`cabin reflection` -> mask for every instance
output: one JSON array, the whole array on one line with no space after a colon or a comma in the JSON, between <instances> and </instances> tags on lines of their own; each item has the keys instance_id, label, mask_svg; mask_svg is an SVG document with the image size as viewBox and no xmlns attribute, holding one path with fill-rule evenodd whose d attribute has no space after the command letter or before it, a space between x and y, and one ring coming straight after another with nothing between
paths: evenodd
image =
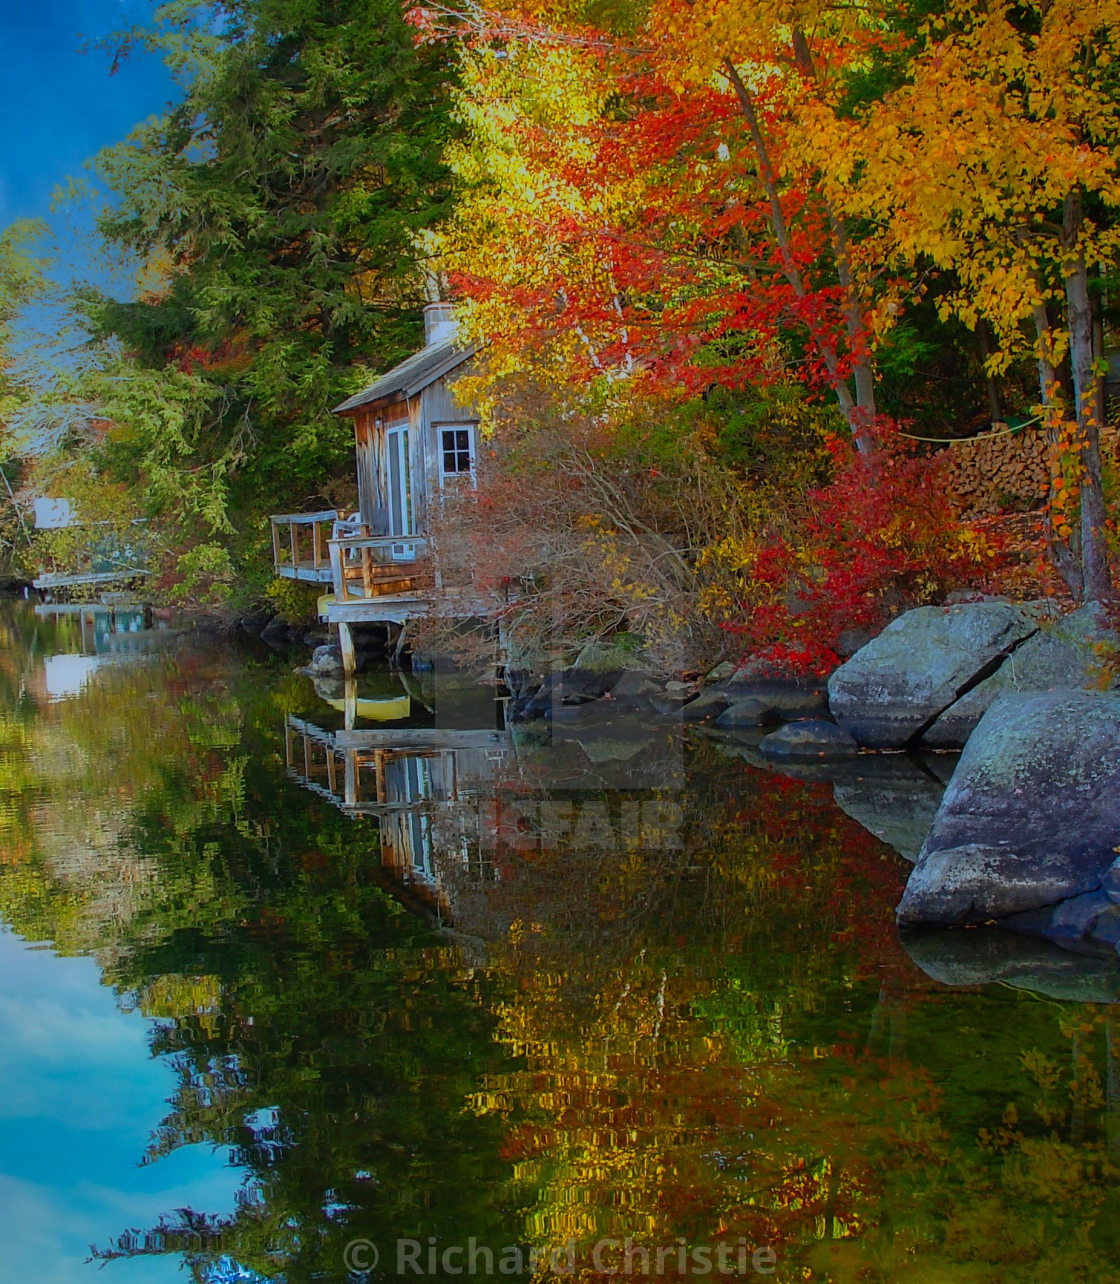
<instances>
[{"instance_id":1,"label":"cabin reflection","mask_svg":"<svg viewBox=\"0 0 1120 1284\"><path fill-rule=\"evenodd\" d=\"M49 603L35 605L36 619L54 621L60 640L74 647L74 653L89 656L102 656L137 653L155 649L160 641L157 630L153 629L152 609L146 606L123 607L101 604L63 604Z\"/></svg>"},{"instance_id":2,"label":"cabin reflection","mask_svg":"<svg viewBox=\"0 0 1120 1284\"><path fill-rule=\"evenodd\" d=\"M604 855L638 853L670 866L681 859L685 775L680 734L653 734L647 726L621 727L615 722L583 728L578 735L558 727L542 742L515 725L504 730L404 726L331 730L291 714L284 725L288 776L353 817L368 817L378 823L382 866L389 890L412 908L423 907L483 938L504 932L515 917L531 882L543 876L549 853L563 853L562 865L572 885L564 895L585 896L587 878Z\"/></svg>"},{"instance_id":3,"label":"cabin reflection","mask_svg":"<svg viewBox=\"0 0 1120 1284\"><path fill-rule=\"evenodd\" d=\"M285 725L286 765L291 778L354 817L371 817L378 822L383 867L441 914L449 912L449 887L463 878L476 886L492 877L493 864L487 853L494 835L488 832L486 798L490 798L511 753L508 733L496 731L410 728L330 731L290 714Z\"/></svg>"}]
</instances>

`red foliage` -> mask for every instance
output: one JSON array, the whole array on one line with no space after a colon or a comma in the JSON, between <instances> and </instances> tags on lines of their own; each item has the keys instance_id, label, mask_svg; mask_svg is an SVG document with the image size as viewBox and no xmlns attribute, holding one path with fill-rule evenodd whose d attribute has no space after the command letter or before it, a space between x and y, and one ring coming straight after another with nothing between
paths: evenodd
<instances>
[{"instance_id":1,"label":"red foliage","mask_svg":"<svg viewBox=\"0 0 1120 1284\"><path fill-rule=\"evenodd\" d=\"M742 603L742 617L725 622L724 628L742 638L749 652L771 659L779 667L825 672L836 664L835 642L845 629L878 629L896 610L932 600L953 588L979 584L993 565L994 543L965 526L955 514L946 493L944 457L916 455L889 427L879 429L880 450L870 462L854 453L846 443L831 442L836 474L830 483L809 493L807 511L794 538L772 535L756 552L750 568L751 597Z\"/></svg>"},{"instance_id":2,"label":"red foliage","mask_svg":"<svg viewBox=\"0 0 1120 1284\"><path fill-rule=\"evenodd\" d=\"M641 376L649 388L685 393L793 378L820 390L837 389L866 356L870 337L858 297L836 272L835 228L818 186L795 153L799 130L789 118L787 62L795 61L777 29L775 70L768 73L762 60L753 68L750 119L731 84L694 84L684 93L678 77L681 49L656 23L644 30L638 47L544 9L502 4L459 12L440 5L417 6L407 13L420 42L453 38L476 44L518 42L581 50L611 92L612 108L596 119L542 124L522 115L503 126L529 170L578 193L580 200L531 212L494 205L490 212L511 224L503 253L448 264L451 287L460 298L510 305L494 311L489 341L525 356L557 335L585 337L566 354L568 379L589 383L613 367ZM821 70L853 58L853 47L814 33L809 37ZM542 246L550 247L535 271L503 271L504 260L518 254L533 260ZM762 172L783 176L771 189L757 180ZM796 360L778 341L793 336ZM627 197L603 202L605 192Z\"/></svg>"}]
</instances>

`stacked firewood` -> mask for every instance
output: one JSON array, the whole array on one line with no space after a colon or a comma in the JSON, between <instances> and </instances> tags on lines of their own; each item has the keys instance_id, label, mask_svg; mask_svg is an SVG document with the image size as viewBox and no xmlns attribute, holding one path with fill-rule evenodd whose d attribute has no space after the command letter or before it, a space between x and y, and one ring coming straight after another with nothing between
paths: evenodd
<instances>
[{"instance_id":1,"label":"stacked firewood","mask_svg":"<svg viewBox=\"0 0 1120 1284\"><path fill-rule=\"evenodd\" d=\"M959 511L967 518L987 516L1010 511L1027 511L1041 505L1047 497L1051 473L1049 453L1045 432L1040 425L1032 425L1014 432L996 430L973 439L954 443L949 449L949 491ZM1118 428L1111 426L1102 431L1102 449L1115 460L1118 452Z\"/></svg>"},{"instance_id":2,"label":"stacked firewood","mask_svg":"<svg viewBox=\"0 0 1120 1284\"><path fill-rule=\"evenodd\" d=\"M1040 426L1032 425L1013 433L998 430L949 446L949 488L956 505L964 517L988 516L1007 511L1025 511L1040 504L1046 496L1050 475L1046 434Z\"/></svg>"}]
</instances>

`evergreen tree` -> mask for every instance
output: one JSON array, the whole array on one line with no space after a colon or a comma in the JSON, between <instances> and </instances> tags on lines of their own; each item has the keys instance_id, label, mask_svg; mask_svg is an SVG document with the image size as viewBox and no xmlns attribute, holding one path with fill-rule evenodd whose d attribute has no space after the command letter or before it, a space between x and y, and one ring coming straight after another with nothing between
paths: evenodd
<instances>
[{"instance_id":1,"label":"evergreen tree","mask_svg":"<svg viewBox=\"0 0 1120 1284\"><path fill-rule=\"evenodd\" d=\"M129 393L107 391L109 415L120 425L106 452L110 467L135 485L157 471L156 494L172 495L167 470L211 477L217 502L194 506L215 529L227 525L230 512L247 535L261 515L321 497L330 477L349 477L353 469L348 433L328 409L356 386L355 364L380 369L397 361L418 344L423 278L415 237L445 214L451 186L440 156L451 127L447 96L451 74L445 49L417 47L398 0L226 0L211 6L184 0L158 10L156 28L128 33L117 56L138 45L161 51L185 88L183 100L97 159L98 173L118 199L101 226L107 239L140 255L162 283L133 303L88 292L81 304L99 338L118 337L139 368ZM164 387L180 409L171 452L159 404Z\"/></svg>"}]
</instances>

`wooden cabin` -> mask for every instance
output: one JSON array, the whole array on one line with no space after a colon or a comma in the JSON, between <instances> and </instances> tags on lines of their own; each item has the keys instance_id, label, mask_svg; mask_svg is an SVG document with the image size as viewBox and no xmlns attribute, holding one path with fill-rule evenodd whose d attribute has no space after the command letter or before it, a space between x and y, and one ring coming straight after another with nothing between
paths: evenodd
<instances>
[{"instance_id":1,"label":"wooden cabin","mask_svg":"<svg viewBox=\"0 0 1120 1284\"><path fill-rule=\"evenodd\" d=\"M428 509L447 485L472 480L475 471L477 419L457 405L451 388L475 350L458 344L448 303L436 303L425 308L426 346L373 383L335 408L335 413L351 418L354 424L360 520L373 537L392 537L394 556L406 561L416 539L426 534Z\"/></svg>"},{"instance_id":2,"label":"wooden cabin","mask_svg":"<svg viewBox=\"0 0 1120 1284\"><path fill-rule=\"evenodd\" d=\"M373 622L402 624L425 608L416 593L419 564L428 552L429 514L448 487L474 483L477 454L478 419L456 402L451 386L469 367L475 347L458 343L449 303L433 303L424 308L426 346L333 410L354 423L359 503L357 513L323 512L272 516L274 569L278 576L331 585L332 591L319 600L321 617L338 624L345 657L350 623Z\"/></svg>"}]
</instances>

